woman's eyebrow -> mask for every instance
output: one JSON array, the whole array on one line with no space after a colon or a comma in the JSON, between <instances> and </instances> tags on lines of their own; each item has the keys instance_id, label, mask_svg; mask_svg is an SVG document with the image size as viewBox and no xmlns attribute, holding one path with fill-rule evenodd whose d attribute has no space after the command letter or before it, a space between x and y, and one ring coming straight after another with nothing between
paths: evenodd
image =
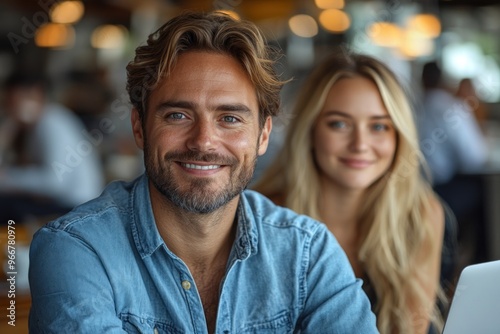
<instances>
[{"instance_id":1,"label":"woman's eyebrow","mask_svg":"<svg viewBox=\"0 0 500 334\"><path fill-rule=\"evenodd\" d=\"M385 119L392 120L390 116L391 115L378 115L370 117L372 119L377 119L377 120L381 119Z\"/></svg>"},{"instance_id":2,"label":"woman's eyebrow","mask_svg":"<svg viewBox=\"0 0 500 334\"><path fill-rule=\"evenodd\" d=\"M335 110L328 110L330 111L326 111L324 116L326 117L331 116L339 116L347 118L351 118L353 117L349 114L341 111ZM370 119L377 120L386 120L384 119L392 120L391 116L389 115L373 115L375 116L370 116Z\"/></svg>"},{"instance_id":3,"label":"woman's eyebrow","mask_svg":"<svg viewBox=\"0 0 500 334\"><path fill-rule=\"evenodd\" d=\"M348 114L341 111L334 110L330 110L325 112L325 116L341 116L347 118L352 118L352 116Z\"/></svg>"}]
</instances>

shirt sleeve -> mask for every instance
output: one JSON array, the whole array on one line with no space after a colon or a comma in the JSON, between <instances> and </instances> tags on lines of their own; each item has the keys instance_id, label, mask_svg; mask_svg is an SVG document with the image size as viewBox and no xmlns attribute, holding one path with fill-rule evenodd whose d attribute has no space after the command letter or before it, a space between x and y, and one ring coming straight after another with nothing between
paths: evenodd
<instances>
[{"instance_id":1,"label":"shirt sleeve","mask_svg":"<svg viewBox=\"0 0 500 334\"><path fill-rule=\"evenodd\" d=\"M301 321L302 333L336 333L340 334L355 333L379 333L376 327L376 319L371 309L369 300L362 288L362 281L356 278L345 253L337 242L332 240L333 236L325 228L311 240L310 258L306 282L307 295Z\"/></svg>"},{"instance_id":2,"label":"shirt sleeve","mask_svg":"<svg viewBox=\"0 0 500 334\"><path fill-rule=\"evenodd\" d=\"M113 292L105 270L94 250L81 239L66 231L44 227L35 234L30 251L30 267L29 276L32 301L29 320L29 327L30 333L126 333L122 328L122 323L115 311Z\"/></svg>"}]
</instances>

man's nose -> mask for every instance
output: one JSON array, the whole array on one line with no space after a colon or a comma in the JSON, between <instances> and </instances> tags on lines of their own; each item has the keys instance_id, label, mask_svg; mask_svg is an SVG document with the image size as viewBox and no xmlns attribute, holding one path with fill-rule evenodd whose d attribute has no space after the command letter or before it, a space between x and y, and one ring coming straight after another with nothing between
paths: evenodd
<instances>
[{"instance_id":1,"label":"man's nose","mask_svg":"<svg viewBox=\"0 0 500 334\"><path fill-rule=\"evenodd\" d=\"M215 150L216 146L215 145L217 141L217 132L216 125L211 122L207 120L198 120L190 132L187 144L188 149L194 151L205 152Z\"/></svg>"}]
</instances>

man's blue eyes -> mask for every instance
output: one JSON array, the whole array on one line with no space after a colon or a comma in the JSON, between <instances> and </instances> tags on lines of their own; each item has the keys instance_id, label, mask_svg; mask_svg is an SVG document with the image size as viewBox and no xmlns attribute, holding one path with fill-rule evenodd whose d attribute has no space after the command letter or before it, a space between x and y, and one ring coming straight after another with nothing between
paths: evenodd
<instances>
[{"instance_id":1,"label":"man's blue eyes","mask_svg":"<svg viewBox=\"0 0 500 334\"><path fill-rule=\"evenodd\" d=\"M172 113L167 115L167 118L176 119L176 120L185 118L185 116L181 113Z\"/></svg>"},{"instance_id":2,"label":"man's blue eyes","mask_svg":"<svg viewBox=\"0 0 500 334\"><path fill-rule=\"evenodd\" d=\"M167 114L167 118L178 120L184 119L187 117L182 113L172 113L168 115ZM224 116L220 119L224 122L229 123L234 123L238 122L238 119L236 117L232 116Z\"/></svg>"},{"instance_id":3,"label":"man's blue eyes","mask_svg":"<svg viewBox=\"0 0 500 334\"><path fill-rule=\"evenodd\" d=\"M237 122L237 120L234 116L225 116L221 119L224 119L222 120L229 123L233 123Z\"/></svg>"}]
</instances>

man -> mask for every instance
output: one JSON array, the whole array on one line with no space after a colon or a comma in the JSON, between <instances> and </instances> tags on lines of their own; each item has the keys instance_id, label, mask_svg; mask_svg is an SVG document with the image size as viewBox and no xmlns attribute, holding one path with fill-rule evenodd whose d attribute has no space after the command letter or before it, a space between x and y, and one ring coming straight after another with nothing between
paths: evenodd
<instances>
[{"instance_id":1,"label":"man","mask_svg":"<svg viewBox=\"0 0 500 334\"><path fill-rule=\"evenodd\" d=\"M52 216L59 216L69 211L75 206L83 203L99 195L104 187L104 174L99 154L98 148L92 146L85 135L86 127L75 113L62 105L49 100L46 86L49 81L42 75L28 72L14 71L4 83L5 95L5 116L0 123L0 214L3 225L10 219L22 222L38 217L43 219Z\"/></svg>"},{"instance_id":2,"label":"man","mask_svg":"<svg viewBox=\"0 0 500 334\"><path fill-rule=\"evenodd\" d=\"M128 66L128 89L133 106L132 125L136 143L144 152L146 173L131 183L111 183L99 198L84 205L40 230L32 242L30 277L32 300L30 332L127 333L288 333L301 331L305 333L376 333L375 318L341 248L324 226L309 218L275 206L261 195L244 189L251 179L257 156L266 152L272 125L271 117L278 112L281 82L276 75L262 36L253 24L234 20L223 14L198 14L190 13L171 19L149 38L147 45L137 48L135 59Z\"/></svg>"},{"instance_id":3,"label":"man","mask_svg":"<svg viewBox=\"0 0 500 334\"><path fill-rule=\"evenodd\" d=\"M429 62L423 65L422 74L423 102L417 117L418 128L422 150L428 164L432 178L431 180L434 185L439 185L447 183L458 173L471 173L480 171L484 167L488 157L488 147L479 125L468 105L448 92L442 85L442 75L441 70L436 62Z\"/></svg>"},{"instance_id":4,"label":"man","mask_svg":"<svg viewBox=\"0 0 500 334\"><path fill-rule=\"evenodd\" d=\"M444 87L441 69L436 62L429 62L423 65L421 80L424 94L422 105L417 115L417 122L421 148L428 164L433 187L436 192L450 207L457 219L458 225L458 241L461 245L461 258L466 258L465 263L474 263L487 261L487 245L485 232L484 199L485 188L482 179L476 176L486 170L489 152L488 144L473 112L469 105L463 100L457 98Z\"/></svg>"}]
</instances>

